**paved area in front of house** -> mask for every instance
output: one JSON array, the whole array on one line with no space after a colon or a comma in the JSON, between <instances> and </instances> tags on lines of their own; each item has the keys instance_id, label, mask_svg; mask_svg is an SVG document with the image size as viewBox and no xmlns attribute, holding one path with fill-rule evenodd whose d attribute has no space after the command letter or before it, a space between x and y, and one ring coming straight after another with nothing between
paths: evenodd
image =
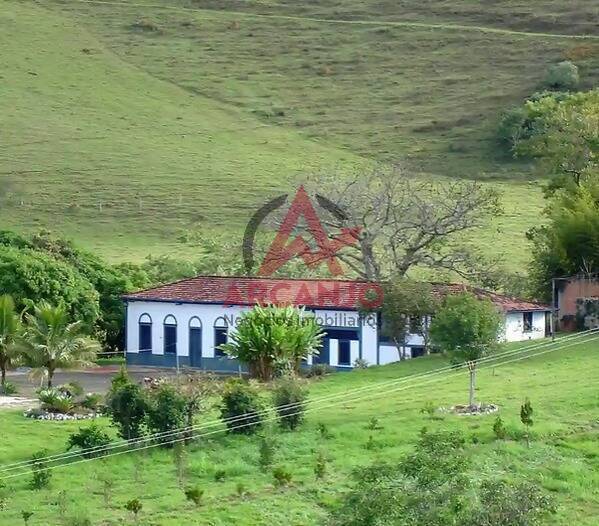
<instances>
[{"instance_id":1,"label":"paved area in front of house","mask_svg":"<svg viewBox=\"0 0 599 526\"><path fill-rule=\"evenodd\" d=\"M58 386L70 382L76 382L80 384L85 392L98 392L103 394L108 391L112 377L120 371L120 366L104 366L85 370L69 371L57 371L54 376L53 385ZM28 398L36 398L35 392L40 386L39 381L34 383L28 378L28 370L22 369L9 372L7 380L12 383L17 387L19 397ZM170 369L147 368L132 366L127 369L130 376L136 381L140 381L145 377L157 377L173 375L174 371ZM12 397L1 397L4 398L14 398ZM10 402L3 402L7 405Z\"/></svg>"}]
</instances>

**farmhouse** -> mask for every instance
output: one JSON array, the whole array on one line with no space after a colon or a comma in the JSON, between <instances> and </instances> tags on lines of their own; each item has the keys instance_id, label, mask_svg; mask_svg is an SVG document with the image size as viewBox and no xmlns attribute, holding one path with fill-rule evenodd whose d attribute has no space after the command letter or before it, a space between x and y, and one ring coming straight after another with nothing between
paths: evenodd
<instances>
[{"instance_id":1,"label":"farmhouse","mask_svg":"<svg viewBox=\"0 0 599 526\"><path fill-rule=\"evenodd\" d=\"M380 321L375 314L360 316L359 306L380 303L382 291L379 284L361 281L199 276L131 294L124 297L127 309L126 326L126 353L128 363L153 366L188 366L221 372L239 371L239 364L222 353L217 347L226 342L242 313L257 304L275 304L300 306L313 313L326 334L320 354L309 359L308 364L323 363L338 369L351 369L359 358L371 365L391 363L400 359L398 349L379 332ZM479 297L489 298L505 315L505 341L515 341L540 338L546 336L549 307L512 298L480 289L452 284L433 284L433 293L440 296L469 290ZM416 357L424 353L426 328L429 320L415 320L402 353L406 357Z\"/></svg>"}]
</instances>

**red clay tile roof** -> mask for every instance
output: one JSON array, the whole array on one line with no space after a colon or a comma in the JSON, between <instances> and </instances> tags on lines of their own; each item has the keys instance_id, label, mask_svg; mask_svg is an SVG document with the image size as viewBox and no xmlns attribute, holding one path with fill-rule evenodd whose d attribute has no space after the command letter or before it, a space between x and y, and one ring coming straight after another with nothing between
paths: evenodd
<instances>
[{"instance_id":1,"label":"red clay tile roof","mask_svg":"<svg viewBox=\"0 0 599 526\"><path fill-rule=\"evenodd\" d=\"M380 285L372 282L360 281L303 279L279 279L275 278L198 276L123 296L125 300L154 301L235 305L254 305L258 303L287 304L312 308L345 309L355 309L366 300L374 301L382 293ZM550 306L530 302L462 284L446 284L432 283L433 293L439 297L454 293L471 292L480 298L489 299L505 312L530 311L549 311Z\"/></svg>"},{"instance_id":2,"label":"red clay tile roof","mask_svg":"<svg viewBox=\"0 0 599 526\"><path fill-rule=\"evenodd\" d=\"M532 302L517 298L500 294L483 289L463 284L444 284L432 283L433 292L437 297L442 297L448 294L456 294L464 292L470 292L480 299L488 299L505 312L538 311L550 311L552 307L540 303Z\"/></svg>"},{"instance_id":3,"label":"red clay tile roof","mask_svg":"<svg viewBox=\"0 0 599 526\"><path fill-rule=\"evenodd\" d=\"M199 276L123 296L129 300L170 301L177 302L202 303L233 305L255 305L255 303L303 306L310 308L347 309L356 309L364 298L370 298L371 290L376 294L380 289L379 284L363 281L259 278L255 277L229 277Z\"/></svg>"}]
</instances>

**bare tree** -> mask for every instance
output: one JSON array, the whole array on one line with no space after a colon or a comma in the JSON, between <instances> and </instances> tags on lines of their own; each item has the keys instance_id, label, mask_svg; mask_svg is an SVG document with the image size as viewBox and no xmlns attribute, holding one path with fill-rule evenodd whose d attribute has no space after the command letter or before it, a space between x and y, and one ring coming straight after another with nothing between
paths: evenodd
<instances>
[{"instance_id":1,"label":"bare tree","mask_svg":"<svg viewBox=\"0 0 599 526\"><path fill-rule=\"evenodd\" d=\"M362 172L343 176L337 174L316 176L307 185L309 193L323 196L337 207L337 213L330 213L323 222L330 228L340 230L345 227L359 226L360 230L356 244L344 248L336 255L362 279L383 281L392 276L405 276L411 268L422 267L452 271L466 277L472 277L477 263L482 260L465 243L463 234L482 226L489 217L500 214L499 194L494 190L479 183L470 181L440 182L411 177L399 168L387 169L378 167L366 173Z\"/></svg>"}]
</instances>

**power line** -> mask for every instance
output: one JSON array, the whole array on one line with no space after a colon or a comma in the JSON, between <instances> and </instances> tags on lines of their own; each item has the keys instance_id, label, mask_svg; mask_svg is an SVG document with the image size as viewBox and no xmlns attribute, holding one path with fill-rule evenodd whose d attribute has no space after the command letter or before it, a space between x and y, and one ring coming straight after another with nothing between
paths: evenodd
<instances>
[{"instance_id":1,"label":"power line","mask_svg":"<svg viewBox=\"0 0 599 526\"><path fill-rule=\"evenodd\" d=\"M113 453L100 457L79 460L65 464L59 464L45 468L39 468L45 471L91 461L100 458L107 458L134 451L140 451L167 444L175 444L189 439L189 437L181 437L169 441L152 444L139 448ZM507 364L538 356L577 345L586 342L577 342L555 349L549 349L526 356L519 357L494 365L483 367L480 369L497 368ZM196 435L192 438L196 439L201 438L226 431L229 431L255 425L254 421L243 424ZM316 410L339 405L338 401L327 406L315 408L311 407L305 409L304 413L310 412ZM35 471L31 470L26 472L17 473L4 477L6 479L14 478L30 474ZM403 386L384 392L386 394L406 389L413 386ZM272 416L261 421L266 422L280 419L278 416ZM426 385L437 380L430 380L427 382L416 385L418 386ZM286 416L293 416L303 413L299 411ZM592 338L592 340L596 340L599 336ZM367 399L377 395L376 394L366 398ZM455 376L461 373L456 373Z\"/></svg>"},{"instance_id":2,"label":"power line","mask_svg":"<svg viewBox=\"0 0 599 526\"><path fill-rule=\"evenodd\" d=\"M169 436L207 428L248 418L242 415L223 420L218 419L191 426L176 429L127 440L117 441L105 445L78 451L47 456L38 460L51 461L56 461L86 453L96 453L149 441L165 438ZM377 383L373 385L368 385L354 390L350 393L344 392L319 397L305 402L309 404L318 404L336 398L345 398L348 394L353 396L357 393L366 391L377 390L416 379L436 375L451 370L465 368L464 364L459 365L450 365L422 373L416 373L400 378ZM546 342L536 342L531 345L488 356L478 361L478 363L493 361L509 356L525 352L546 346L553 345L557 342ZM599 330L599 329L592 329L561 339L558 343L584 337ZM29 464L31 461L22 461L16 463L0 466L0 472L11 470L20 465ZM298 407L302 403L292 403L279 406L279 409L292 409ZM269 410L264 410L258 413L267 414Z\"/></svg>"},{"instance_id":3,"label":"power line","mask_svg":"<svg viewBox=\"0 0 599 526\"><path fill-rule=\"evenodd\" d=\"M118 441L106 445L79 451L48 456L38 460L50 461L54 462L85 453L97 453L159 439L167 438L174 435L178 435L212 427L226 423L233 423L247 419L244 415L232 417L226 419L218 419L193 426L167 431L133 439ZM348 394L353 397L356 393L384 388L416 379L440 374L447 371L465 368L465 364L448 366L422 373L418 373L356 389L350 393L344 392L328 395L307 401L307 404L315 405L336 398L345 398ZM524 347L489 356L478 361L478 363L487 363L540 348L554 345L565 341L567 342L594 334L598 329L591 329L566 338L563 338L556 342L540 342ZM13 470L20 465L31 463L29 461L23 461L0 467L0 472ZM299 407L301 403L277 406L281 409L293 409ZM269 414L268 409L257 412L263 415Z\"/></svg>"},{"instance_id":4,"label":"power line","mask_svg":"<svg viewBox=\"0 0 599 526\"><path fill-rule=\"evenodd\" d=\"M253 425L252 422L204 433L190 437L181 435L187 433L212 427L216 424L227 424L248 420L247 414L238 417L210 422L200 425L152 435L148 437L121 442L111 446L92 448L71 453L46 457L42 459L36 459L37 462L56 462L84 454L99 453L157 439L161 442L142 447L138 447L94 458L107 458L111 456L177 442L209 435L229 429L235 429ZM369 388L358 389L351 392L349 400L346 393L342 393L309 401L310 406L304 410L307 412L333 406L355 400L355 393L363 390L374 389L378 390L390 383L397 384L424 377L436 375L451 369L456 371L455 376L461 374L460 367L452 366L411 376L389 382L383 382ZM567 342L569 345L559 347L505 361L499 364L479 368L484 369L491 367L498 367L516 361L596 340L599 336L594 336L584 341L570 342L595 330L591 330L569 338ZM563 339L556 342L547 342L543 344L507 352L478 361L479 363L502 359L541 347L549 347L563 342ZM31 465L31 460L2 466L0 472L14 471L27 465ZM435 379L420 384L400 386L390 390L386 390L385 393L392 392L420 385L426 385ZM278 409L293 409L298 408L300 404L288 404ZM318 405L324 401L342 397L337 401L324 406ZM57 464L44 469L71 465L79 462L79 461L62 464ZM270 411L264 410L257 413L261 416L267 415ZM266 421L280 418L277 416L266 418ZM10 478L23 474L17 473L4 478ZM164 438L173 438L173 440L164 441ZM371 397L379 394L373 393ZM297 413L291 413L290 416Z\"/></svg>"}]
</instances>

